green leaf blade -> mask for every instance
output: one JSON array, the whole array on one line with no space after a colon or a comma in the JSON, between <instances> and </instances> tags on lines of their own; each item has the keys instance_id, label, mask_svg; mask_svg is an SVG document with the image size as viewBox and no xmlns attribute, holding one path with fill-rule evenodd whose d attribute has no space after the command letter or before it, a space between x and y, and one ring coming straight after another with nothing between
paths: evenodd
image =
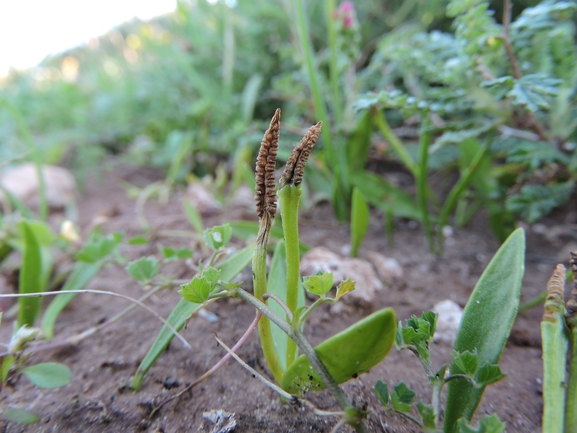
<instances>
[{"instance_id":1,"label":"green leaf blade","mask_svg":"<svg viewBox=\"0 0 577 433\"><path fill-rule=\"evenodd\" d=\"M58 388L67 385L71 380L72 375L70 370L66 365L52 362L47 362L26 367L22 369L22 373L35 385L41 388Z\"/></svg>"},{"instance_id":2,"label":"green leaf blade","mask_svg":"<svg viewBox=\"0 0 577 433\"><path fill-rule=\"evenodd\" d=\"M390 308L378 311L368 316L350 327L328 339L316 347L315 351L335 381L340 384L352 379L365 372L381 361L388 353L394 341L396 333L396 319L394 311ZM321 390L326 387L306 357L301 354L282 376L281 387L292 394L299 395L308 390Z\"/></svg>"},{"instance_id":3,"label":"green leaf blade","mask_svg":"<svg viewBox=\"0 0 577 433\"><path fill-rule=\"evenodd\" d=\"M509 237L497 252L481 276L464 310L460 328L453 349L458 352L476 351L479 363L497 364L500 358L518 310L522 278L524 273L525 237L523 229L517 229ZM482 396L485 387L477 389L464 380L449 381L444 426L445 433L457 432L457 420L462 417L471 420ZM458 367L452 363L449 372L458 371Z\"/></svg>"}]
</instances>

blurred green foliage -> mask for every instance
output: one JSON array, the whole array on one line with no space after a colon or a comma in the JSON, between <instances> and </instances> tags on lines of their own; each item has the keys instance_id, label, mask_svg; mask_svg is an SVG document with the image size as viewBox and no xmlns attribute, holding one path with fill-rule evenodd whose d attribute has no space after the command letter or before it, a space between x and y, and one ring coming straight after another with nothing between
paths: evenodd
<instances>
[{"instance_id":1,"label":"blurred green foliage","mask_svg":"<svg viewBox=\"0 0 577 433\"><path fill-rule=\"evenodd\" d=\"M232 8L223 1L192 0L179 2L176 12L147 22L134 21L68 52L45 59L38 67L0 79L5 106L0 107L0 162L29 151L31 138L44 163L65 163L79 170L96 169L104 154L118 154L136 164L163 167L170 184L183 181L189 173L215 176L228 163L235 189L253 160L264 127L276 107L282 106L284 126L279 155L283 160L304 126L322 118L324 131L306 177L313 186L309 199L330 199L339 218L349 217L353 187L359 187L369 203L385 212L389 224L394 216L420 219L430 239L454 214L456 223L463 224L481 207L486 207L495 233L502 239L510 232L515 216L534 222L567 200L572 193L577 170L575 151L577 63L573 1L520 1L515 3L505 43L501 1L396 0L392 1L322 2L238 0ZM373 155L401 162L415 178L417 194L400 190L385 176L365 171ZM445 184L442 192L433 194L426 181L430 171L458 170L463 180L445 206L442 198L452 186ZM31 133L24 138L15 111ZM306 20L303 28L299 8L302 3ZM385 137L385 151L377 131ZM311 57L306 58L308 40Z\"/></svg>"}]
</instances>

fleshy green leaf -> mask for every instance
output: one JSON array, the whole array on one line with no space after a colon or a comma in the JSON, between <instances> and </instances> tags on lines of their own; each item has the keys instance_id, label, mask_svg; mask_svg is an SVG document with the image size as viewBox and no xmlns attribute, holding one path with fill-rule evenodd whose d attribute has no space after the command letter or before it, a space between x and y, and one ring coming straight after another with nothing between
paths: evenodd
<instances>
[{"instance_id":1,"label":"fleshy green leaf","mask_svg":"<svg viewBox=\"0 0 577 433\"><path fill-rule=\"evenodd\" d=\"M327 293L330 291L334 283L333 273L329 272L319 272L315 275L303 277L303 284L305 288L309 293L323 297Z\"/></svg>"},{"instance_id":2,"label":"fleshy green leaf","mask_svg":"<svg viewBox=\"0 0 577 433\"><path fill-rule=\"evenodd\" d=\"M231 238L232 233L232 229L229 224L225 224L220 226L216 226L209 229L206 229L203 233L203 237L208 247L214 250L217 250L227 245Z\"/></svg>"},{"instance_id":3,"label":"fleshy green leaf","mask_svg":"<svg viewBox=\"0 0 577 433\"><path fill-rule=\"evenodd\" d=\"M509 335L517 313L520 296L521 284L524 272L525 244L525 237L522 229L517 229L509 237L497 252L481 276L464 310L454 347L456 352L476 351L479 364L497 364ZM484 387L478 388L463 380L453 380L448 383L444 428L445 433L457 432L457 420L462 417L471 419L482 397ZM450 369L451 375L459 368L452 363Z\"/></svg>"},{"instance_id":4,"label":"fleshy green leaf","mask_svg":"<svg viewBox=\"0 0 577 433\"><path fill-rule=\"evenodd\" d=\"M159 270L159 264L157 259L153 257L143 257L135 261L130 262L126 267L126 271L128 272L130 276L143 285L147 284L158 274Z\"/></svg>"},{"instance_id":5,"label":"fleshy green leaf","mask_svg":"<svg viewBox=\"0 0 577 433\"><path fill-rule=\"evenodd\" d=\"M384 309L370 315L343 331L331 337L316 347L315 351L335 381L340 384L352 379L365 372L381 361L389 351L393 343L396 332L396 318L393 309ZM282 376L281 387L291 394L299 395L308 390L321 390L326 387L306 357L301 354Z\"/></svg>"},{"instance_id":6,"label":"fleshy green leaf","mask_svg":"<svg viewBox=\"0 0 577 433\"><path fill-rule=\"evenodd\" d=\"M22 369L22 373L35 385L42 388L55 388L67 385L71 380L71 371L67 366L59 363L47 362L26 367Z\"/></svg>"},{"instance_id":7,"label":"fleshy green leaf","mask_svg":"<svg viewBox=\"0 0 577 433\"><path fill-rule=\"evenodd\" d=\"M31 411L23 409L13 408L8 408L1 413L1 418L8 421L23 424L32 424L38 422L39 418L38 415Z\"/></svg>"}]
</instances>

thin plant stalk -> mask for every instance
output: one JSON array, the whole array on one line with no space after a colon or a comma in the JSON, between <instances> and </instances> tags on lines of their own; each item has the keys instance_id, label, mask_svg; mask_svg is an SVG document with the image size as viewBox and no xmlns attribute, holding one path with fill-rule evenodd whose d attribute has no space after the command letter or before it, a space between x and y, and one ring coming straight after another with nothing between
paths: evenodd
<instances>
[{"instance_id":1,"label":"thin plant stalk","mask_svg":"<svg viewBox=\"0 0 577 433\"><path fill-rule=\"evenodd\" d=\"M285 242L286 254L286 304L291 312L295 312L298 307L299 284L300 274L300 256L298 226L298 215L299 203L302 192L301 186L287 185L278 191L279 200L279 205L282 218L282 223ZM296 344L292 339L288 339L286 362L287 367L293 363L296 356Z\"/></svg>"},{"instance_id":2,"label":"thin plant stalk","mask_svg":"<svg viewBox=\"0 0 577 433\"><path fill-rule=\"evenodd\" d=\"M566 305L567 315L566 320L569 330L570 355L569 368L569 375L566 398L565 419L565 433L577 433L577 253L571 251L571 257L570 264L573 275L573 285L569 299Z\"/></svg>"},{"instance_id":3,"label":"thin plant stalk","mask_svg":"<svg viewBox=\"0 0 577 433\"><path fill-rule=\"evenodd\" d=\"M545 303L545 310L541 324L543 351L543 419L542 423L543 431L550 433L564 433L564 418L566 394L565 389L565 373L566 355L568 348L568 342L564 333L564 297L565 267L559 263L547 285L547 299Z\"/></svg>"},{"instance_id":4,"label":"thin plant stalk","mask_svg":"<svg viewBox=\"0 0 577 433\"><path fill-rule=\"evenodd\" d=\"M339 405L344 411L347 417L347 422L353 426L359 432L366 432L361 420L355 421L359 410L351 404L343 391L334 380L308 341L297 327L292 326L261 301L242 289L239 288L235 290L235 295L244 300L251 303L266 317L276 325L292 339L293 339L299 348L308 359L311 364L315 369L326 387L334 397Z\"/></svg>"},{"instance_id":5,"label":"thin plant stalk","mask_svg":"<svg viewBox=\"0 0 577 433\"><path fill-rule=\"evenodd\" d=\"M259 228L252 262L254 295L260 301L267 292L267 284L266 261L269 236L276 210L275 172L276 160L280 130L280 109L277 109L262 140L255 168L256 205L259 222ZM267 364L276 381L280 383L283 373L274 345L272 330L268 318L264 317L259 322L258 326L262 349Z\"/></svg>"}]
</instances>

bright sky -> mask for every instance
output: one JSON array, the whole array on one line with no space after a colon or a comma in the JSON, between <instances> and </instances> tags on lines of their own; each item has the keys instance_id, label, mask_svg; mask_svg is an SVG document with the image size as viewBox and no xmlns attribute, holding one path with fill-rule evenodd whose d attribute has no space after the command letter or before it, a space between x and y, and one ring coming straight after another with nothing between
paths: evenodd
<instances>
[{"instance_id":1,"label":"bright sky","mask_svg":"<svg viewBox=\"0 0 577 433\"><path fill-rule=\"evenodd\" d=\"M0 76L4 75L10 67L21 69L36 65L47 55L57 53L78 45L104 33L116 26L135 17L144 20L173 11L176 7L176 0L0 0Z\"/></svg>"}]
</instances>

